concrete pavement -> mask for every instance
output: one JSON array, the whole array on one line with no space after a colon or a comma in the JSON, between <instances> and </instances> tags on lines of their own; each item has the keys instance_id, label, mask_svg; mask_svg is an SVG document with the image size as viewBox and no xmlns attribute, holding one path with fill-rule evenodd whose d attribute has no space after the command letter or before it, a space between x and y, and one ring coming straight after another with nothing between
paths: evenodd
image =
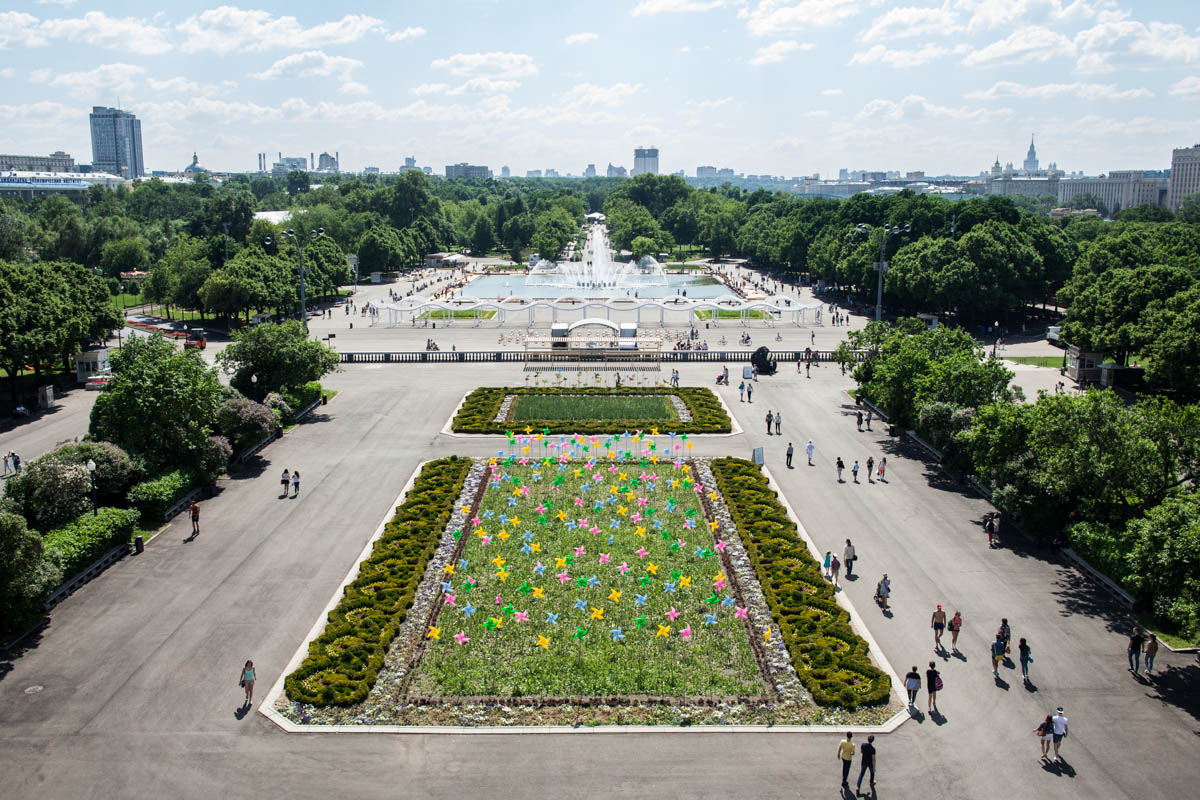
<instances>
[{"instance_id":1,"label":"concrete pavement","mask_svg":"<svg viewBox=\"0 0 1200 800\"><path fill-rule=\"evenodd\" d=\"M342 394L222 486L220 496L202 503L202 534L187 544L188 522L179 518L139 556L127 558L63 603L25 650L0 663L0 781L6 797L290 796L552 796L665 797L831 797L837 792L836 733L809 735L755 733L523 736L285 735L257 713L239 719L238 668L252 657L259 671L257 701L274 682L419 461L451 453L482 455L495 451L495 439L458 439L437 433L464 392L476 385L520 384L518 367L501 365L354 365L327 381ZM896 669L937 659L946 681L939 720L919 719L876 741L880 754L879 797L992 798L1002 795L1106 798L1187 796L1194 790L1200 746L1200 709L1189 690L1200 673L1187 657L1160 652L1161 683L1137 683L1125 669L1123 634L1129 621L1077 572L1007 534L1003 549L989 550L978 523L987 506L882 432L858 433L840 369L823 365L810 380L787 370L759 381L753 404L738 404L736 388L719 390L747 432L727 439L695 437L697 454L747 456L762 445L772 472L819 548L839 550L847 536L858 546L860 579L844 585ZM1034 645L1033 691L1022 688L1017 670L1004 669L1004 686L993 681L985 650L1002 615ZM1062 751L1070 767L1050 770L1039 763L1032 729L1050 709L1065 704L1073 731ZM933 654L929 615L937 603L964 611L963 660ZM887 484L836 484L833 459L860 459L888 455ZM881 616L871 599L875 581L885 569L893 579L893 617ZM299 499L278 500L277 474L284 468L300 469L304 478ZM710 385L711 365L679 365L684 385ZM783 436L765 436L762 418L769 407L784 413ZM790 439L797 448L796 469L784 469L783 450ZM802 445L811 436L816 446L816 467L806 467Z\"/></svg>"}]
</instances>

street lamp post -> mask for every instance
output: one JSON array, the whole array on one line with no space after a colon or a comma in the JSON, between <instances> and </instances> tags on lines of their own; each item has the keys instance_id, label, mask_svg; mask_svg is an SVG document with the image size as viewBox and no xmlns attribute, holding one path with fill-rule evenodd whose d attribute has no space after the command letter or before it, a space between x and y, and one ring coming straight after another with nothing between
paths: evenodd
<instances>
[{"instance_id":1,"label":"street lamp post","mask_svg":"<svg viewBox=\"0 0 1200 800\"><path fill-rule=\"evenodd\" d=\"M86 465L89 474L91 486L91 496L94 516L98 515L95 479L95 474L97 466L94 460L89 459Z\"/></svg>"},{"instance_id":2,"label":"street lamp post","mask_svg":"<svg viewBox=\"0 0 1200 800\"><path fill-rule=\"evenodd\" d=\"M883 225L883 235L880 245L879 259L874 265L877 275L877 298L875 320L881 321L881 306L883 279L890 264L885 260L885 250L887 241L890 235L911 232L911 224L893 226ZM860 223L857 227L857 232L866 234L870 232L870 226Z\"/></svg>"},{"instance_id":3,"label":"street lamp post","mask_svg":"<svg viewBox=\"0 0 1200 800\"><path fill-rule=\"evenodd\" d=\"M301 319L306 335L308 332L305 279L306 275L303 259L303 250L308 244L324 235L324 229L320 228L312 231L307 239L302 235L297 235L295 231L291 229L284 231L281 235L293 241L297 248L299 265ZM269 246L273 241L268 236L263 243Z\"/></svg>"},{"instance_id":4,"label":"street lamp post","mask_svg":"<svg viewBox=\"0 0 1200 800\"><path fill-rule=\"evenodd\" d=\"M252 384L253 390L255 397L255 402L258 402L258 398L257 387L258 378L256 374L251 374L250 380Z\"/></svg>"}]
</instances>

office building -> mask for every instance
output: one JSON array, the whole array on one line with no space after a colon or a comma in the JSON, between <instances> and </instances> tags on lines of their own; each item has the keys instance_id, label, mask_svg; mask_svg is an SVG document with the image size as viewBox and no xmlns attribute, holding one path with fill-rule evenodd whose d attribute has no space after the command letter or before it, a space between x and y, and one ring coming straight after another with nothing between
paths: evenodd
<instances>
[{"instance_id":1,"label":"office building","mask_svg":"<svg viewBox=\"0 0 1200 800\"><path fill-rule=\"evenodd\" d=\"M531 170L527 170L525 178L542 178L542 171L539 169L533 169Z\"/></svg>"},{"instance_id":2,"label":"office building","mask_svg":"<svg viewBox=\"0 0 1200 800\"><path fill-rule=\"evenodd\" d=\"M696 169L696 178L715 178L717 175L717 168L713 166L698 166Z\"/></svg>"},{"instance_id":3,"label":"office building","mask_svg":"<svg viewBox=\"0 0 1200 800\"><path fill-rule=\"evenodd\" d=\"M1166 205L1169 188L1167 179L1148 177L1141 171L1113 171L1104 177L1063 180L1058 183L1057 199L1066 206L1077 194L1090 194L1099 198L1111 215L1120 210L1147 204L1157 206Z\"/></svg>"},{"instance_id":4,"label":"office building","mask_svg":"<svg viewBox=\"0 0 1200 800\"><path fill-rule=\"evenodd\" d=\"M653 147L635 148L634 155L634 167L630 174L635 175L645 173L658 174L659 170L659 152L657 148Z\"/></svg>"},{"instance_id":5,"label":"office building","mask_svg":"<svg viewBox=\"0 0 1200 800\"><path fill-rule=\"evenodd\" d=\"M381 172L380 168L375 166L368 166L363 168L362 174L365 176L371 175L375 176L379 176Z\"/></svg>"},{"instance_id":6,"label":"office building","mask_svg":"<svg viewBox=\"0 0 1200 800\"><path fill-rule=\"evenodd\" d=\"M309 160L303 156L299 157L283 157L280 152L277 162L272 165L271 173L276 177L285 177L289 172L296 171L308 171L309 167Z\"/></svg>"},{"instance_id":7,"label":"office building","mask_svg":"<svg viewBox=\"0 0 1200 800\"><path fill-rule=\"evenodd\" d=\"M1038 161L1034 143L1033 135L1031 133L1031 142L1025 159L1023 163L1023 170L1027 173L1034 173L1038 171Z\"/></svg>"},{"instance_id":8,"label":"office building","mask_svg":"<svg viewBox=\"0 0 1200 800\"><path fill-rule=\"evenodd\" d=\"M543 171L543 177L549 178L553 178L560 177L558 171L552 168L548 168Z\"/></svg>"},{"instance_id":9,"label":"office building","mask_svg":"<svg viewBox=\"0 0 1200 800\"><path fill-rule=\"evenodd\" d=\"M1200 192L1200 143L1189 148L1175 149L1172 153L1172 162L1168 196L1168 206L1173 213L1178 211L1183 198L1188 195Z\"/></svg>"},{"instance_id":10,"label":"office building","mask_svg":"<svg viewBox=\"0 0 1200 800\"><path fill-rule=\"evenodd\" d=\"M94 171L116 175L128 179L139 178L144 174L143 155L140 121L132 114L116 108L93 107L90 117L91 138L93 159L92 167Z\"/></svg>"},{"instance_id":11,"label":"office building","mask_svg":"<svg viewBox=\"0 0 1200 800\"><path fill-rule=\"evenodd\" d=\"M622 166L615 166L609 162L607 169L606 175L611 178L614 177L626 177L628 171Z\"/></svg>"},{"instance_id":12,"label":"office building","mask_svg":"<svg viewBox=\"0 0 1200 800\"><path fill-rule=\"evenodd\" d=\"M446 165L445 170L445 176L448 178L466 178L487 179L491 177L491 170L486 166L470 165L465 162L461 162L453 165Z\"/></svg>"},{"instance_id":13,"label":"office building","mask_svg":"<svg viewBox=\"0 0 1200 800\"><path fill-rule=\"evenodd\" d=\"M37 156L0 154L0 171L8 172L17 171L69 173L75 170L74 158L62 151L57 151L47 156Z\"/></svg>"},{"instance_id":14,"label":"office building","mask_svg":"<svg viewBox=\"0 0 1200 800\"><path fill-rule=\"evenodd\" d=\"M331 155L326 152L322 152L319 157L317 171L322 172L336 173L339 172L339 155Z\"/></svg>"},{"instance_id":15,"label":"office building","mask_svg":"<svg viewBox=\"0 0 1200 800\"><path fill-rule=\"evenodd\" d=\"M509 178L511 175L511 171L509 166L506 165L501 167L501 178Z\"/></svg>"},{"instance_id":16,"label":"office building","mask_svg":"<svg viewBox=\"0 0 1200 800\"><path fill-rule=\"evenodd\" d=\"M588 164L584 171L583 176L585 178L592 178L596 176L596 171L595 164Z\"/></svg>"}]
</instances>

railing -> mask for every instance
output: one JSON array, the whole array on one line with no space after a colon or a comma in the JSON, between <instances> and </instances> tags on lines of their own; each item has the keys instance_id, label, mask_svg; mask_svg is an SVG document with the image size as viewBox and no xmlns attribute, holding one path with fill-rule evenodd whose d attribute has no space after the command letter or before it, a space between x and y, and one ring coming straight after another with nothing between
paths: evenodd
<instances>
[{"instance_id":1,"label":"railing","mask_svg":"<svg viewBox=\"0 0 1200 800\"><path fill-rule=\"evenodd\" d=\"M128 554L129 546L126 542L112 548L102 556L70 579L62 584L50 594L45 603L45 608L49 610L116 561Z\"/></svg>"},{"instance_id":2,"label":"railing","mask_svg":"<svg viewBox=\"0 0 1200 800\"><path fill-rule=\"evenodd\" d=\"M420 351L340 352L341 363L451 363L474 362L524 362L527 354L521 350L496 350L492 351ZM737 350L661 350L657 355L662 361L676 363L699 362L749 362L756 347ZM770 357L782 365L805 360L804 350L771 350ZM814 361L829 362L835 360L833 350L813 350L812 355ZM855 358L860 361L866 356L863 351L855 351Z\"/></svg>"}]
</instances>

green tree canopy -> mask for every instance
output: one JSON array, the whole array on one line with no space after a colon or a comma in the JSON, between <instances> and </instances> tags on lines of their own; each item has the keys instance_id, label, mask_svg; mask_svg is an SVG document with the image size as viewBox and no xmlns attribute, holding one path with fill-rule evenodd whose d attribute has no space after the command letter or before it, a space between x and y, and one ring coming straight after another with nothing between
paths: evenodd
<instances>
[{"instance_id":1,"label":"green tree canopy","mask_svg":"<svg viewBox=\"0 0 1200 800\"><path fill-rule=\"evenodd\" d=\"M233 340L217 357L218 362L231 377L231 384L244 394L265 396L269 392L298 387L310 381L320 380L324 375L339 369L339 357L336 351L320 342L308 339L303 327L298 321L288 321L281 324L264 324L244 328L234 333ZM250 379L253 374L258 378L256 385Z\"/></svg>"}]
</instances>

